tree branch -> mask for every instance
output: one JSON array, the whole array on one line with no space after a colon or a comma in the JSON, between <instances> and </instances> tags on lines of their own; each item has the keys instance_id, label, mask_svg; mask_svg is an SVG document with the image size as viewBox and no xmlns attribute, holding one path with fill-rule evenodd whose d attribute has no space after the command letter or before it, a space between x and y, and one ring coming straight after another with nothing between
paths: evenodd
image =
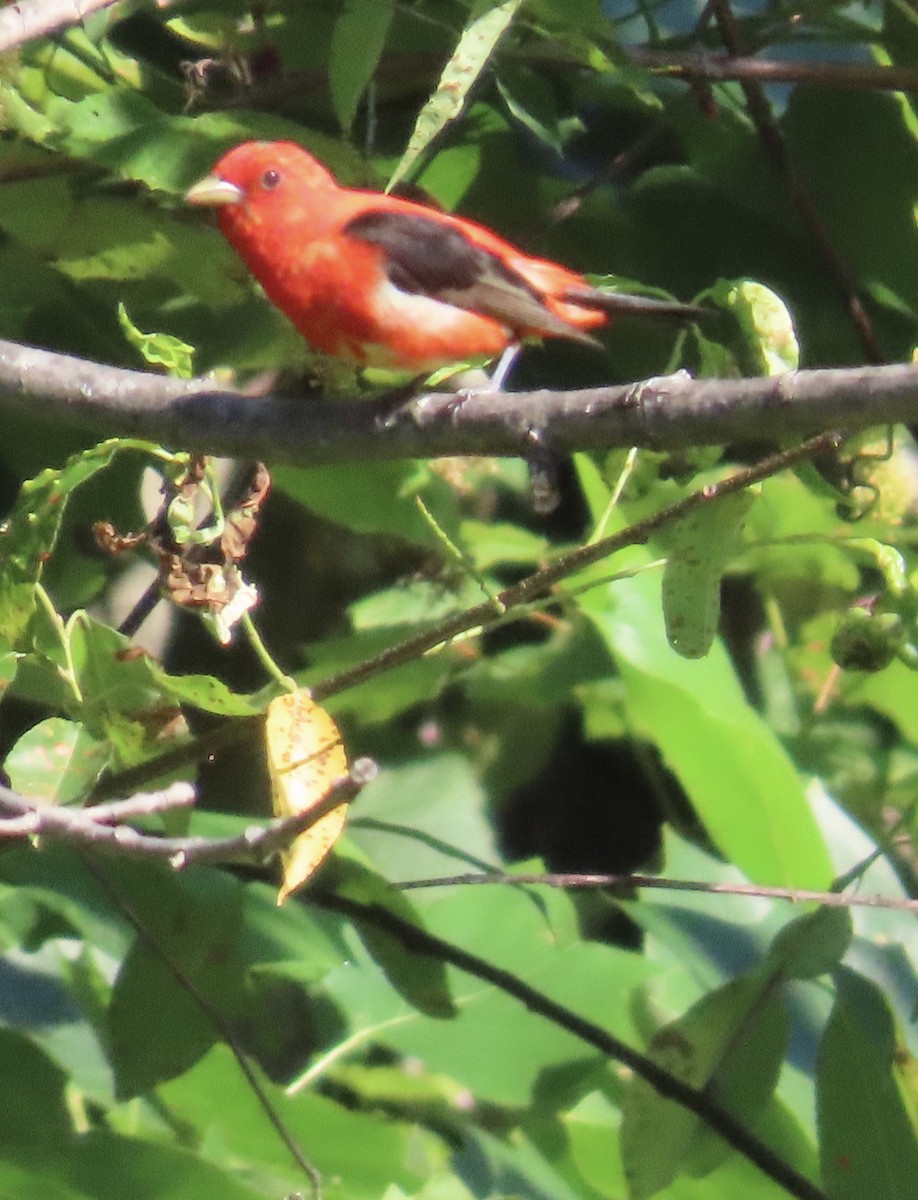
<instances>
[{"instance_id":1,"label":"tree branch","mask_svg":"<svg viewBox=\"0 0 918 1200\"><path fill-rule=\"evenodd\" d=\"M486 872L401 881L396 886L401 890L498 884L511 885L539 885L567 889L616 888L640 888L722 894L756 898L784 900L794 903L813 902L829 907L885 909L918 913L918 899L814 890L735 883L717 883L695 880L680 880L640 874L549 873L523 873L490 871Z\"/></svg>"},{"instance_id":2,"label":"tree branch","mask_svg":"<svg viewBox=\"0 0 918 1200\"><path fill-rule=\"evenodd\" d=\"M765 458L687 496L612 535L571 550L486 601L448 617L367 659L322 680L310 690L314 699L320 703L386 671L417 660L430 651L471 630L488 627L519 614L513 612L549 594L557 582L629 546L645 543L654 533L723 496L733 494L813 456L836 450L841 443L840 435L829 432ZM103 780L94 790L94 794L104 796L127 792L219 751L259 727L259 718L240 718L231 721L142 763Z\"/></svg>"},{"instance_id":3,"label":"tree branch","mask_svg":"<svg viewBox=\"0 0 918 1200\"><path fill-rule=\"evenodd\" d=\"M87 870L136 932L138 939L162 964L191 999L229 1049L258 1104L296 1165L304 1174L310 1185L311 1200L322 1200L322 1176L275 1106L256 1069L249 1060L246 1048L233 1023L225 1019L217 1005L186 970L169 954L135 908L122 894L103 868L89 853L76 849L77 853Z\"/></svg>"},{"instance_id":4,"label":"tree branch","mask_svg":"<svg viewBox=\"0 0 918 1200\"><path fill-rule=\"evenodd\" d=\"M7 51L36 38L52 34L73 25L79 24L92 14L113 5L118 0L28 0L11 4L0 11L0 52Z\"/></svg>"},{"instance_id":5,"label":"tree branch","mask_svg":"<svg viewBox=\"0 0 918 1200\"><path fill-rule=\"evenodd\" d=\"M803 435L827 428L857 429L913 419L918 399L918 367L909 364L792 372L771 378L695 380L683 372L634 384L556 392L454 394L430 392L393 406L391 398L324 400L249 396L215 389L208 379L177 380L0 341L0 412L81 429L94 436L134 436L195 452L297 465L472 454L523 455L533 439L558 453L631 446L666 449Z\"/></svg>"},{"instance_id":6,"label":"tree branch","mask_svg":"<svg viewBox=\"0 0 918 1200\"><path fill-rule=\"evenodd\" d=\"M813 85L846 89L918 92L918 70L872 63L853 63L770 60L729 54L713 54L664 50L636 46L628 48L628 56L638 65L647 68L656 74L692 81L700 79L708 82L751 81L763 84L774 83Z\"/></svg>"},{"instance_id":7,"label":"tree branch","mask_svg":"<svg viewBox=\"0 0 918 1200\"><path fill-rule=\"evenodd\" d=\"M103 836L112 834L112 826L129 819L193 805L195 801L194 787L184 781L180 781L161 791L149 793L139 793L126 799L95 805L90 808L66 808L28 798L4 786L0 786L0 818L0 837L31 837L49 832L55 824L54 814L61 816L60 826L69 822L84 825L88 822L101 829ZM45 822L45 814L51 814L51 821Z\"/></svg>"},{"instance_id":8,"label":"tree branch","mask_svg":"<svg viewBox=\"0 0 918 1200\"><path fill-rule=\"evenodd\" d=\"M410 951L446 962L514 997L532 1012L549 1020L608 1057L624 1064L653 1087L658 1093L691 1111L789 1194L802 1200L829 1200L821 1189L786 1163L768 1146L754 1135L706 1092L690 1086L604 1029L554 1001L512 973L402 919L380 904L364 904L340 895L314 890L309 894L312 903L345 916L357 924L369 924L394 936Z\"/></svg>"},{"instance_id":9,"label":"tree branch","mask_svg":"<svg viewBox=\"0 0 918 1200\"><path fill-rule=\"evenodd\" d=\"M167 837L144 833L118 822L135 816L194 803L194 790L189 783L179 782L159 793L139 795L118 802L81 808L62 807L32 801L0 785L0 813L10 814L0 818L0 840L38 836L62 840L71 845L133 857L162 859L177 870L201 863L262 862L292 843L296 837L334 809L351 802L377 771L370 759L357 759L349 773L333 783L326 794L312 808L266 825L252 824L239 836L227 838Z\"/></svg>"}]
</instances>

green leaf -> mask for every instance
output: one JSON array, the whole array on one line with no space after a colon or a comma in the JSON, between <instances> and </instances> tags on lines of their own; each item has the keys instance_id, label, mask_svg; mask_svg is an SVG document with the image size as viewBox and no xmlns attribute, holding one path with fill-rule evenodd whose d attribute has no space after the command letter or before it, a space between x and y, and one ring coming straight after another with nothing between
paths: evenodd
<instances>
[{"instance_id":1,"label":"green leaf","mask_svg":"<svg viewBox=\"0 0 918 1200\"><path fill-rule=\"evenodd\" d=\"M37 943L62 931L80 937L111 959L120 961L130 943L131 933L121 916L112 910L107 898L68 846L53 842L43 847L41 854L36 854L32 846L23 844L8 849L0 861L0 899L6 908L11 896L24 898L40 913L38 929L34 936Z\"/></svg>"},{"instance_id":2,"label":"green leaf","mask_svg":"<svg viewBox=\"0 0 918 1200\"><path fill-rule=\"evenodd\" d=\"M436 698L457 671L457 650L445 647L341 691L327 701L326 706L333 715L353 713L365 724L385 721L425 700ZM383 627L307 644L302 648L310 663L309 669L297 674L298 682L313 686L392 647L414 631L401 626L393 629Z\"/></svg>"},{"instance_id":3,"label":"green leaf","mask_svg":"<svg viewBox=\"0 0 918 1200\"><path fill-rule=\"evenodd\" d=\"M510 69L502 68L500 77L496 81L499 92L511 115L531 133L557 154L561 155L563 151L564 132L559 117L554 89L546 76L526 68Z\"/></svg>"},{"instance_id":4,"label":"green leaf","mask_svg":"<svg viewBox=\"0 0 918 1200\"><path fill-rule=\"evenodd\" d=\"M155 190L178 196L209 170L218 157L233 145L251 138L267 140L302 140L302 126L281 118L257 113L209 112L192 116L166 114L138 89L118 87L75 101L55 96L46 109L53 122L54 140L70 155L102 165L116 176L142 183ZM309 134L309 145L320 157L334 159L342 154L334 141L318 133Z\"/></svg>"},{"instance_id":5,"label":"green leaf","mask_svg":"<svg viewBox=\"0 0 918 1200\"><path fill-rule=\"evenodd\" d=\"M244 921L238 954L252 977L268 976L309 984L317 982L347 957L347 944L341 937L336 920L321 910L301 904L277 905L277 888L251 882L244 891ZM238 836L251 823L250 818L220 819L209 827L196 824L196 832L200 830L203 836ZM211 822L215 814L207 814Z\"/></svg>"},{"instance_id":6,"label":"green leaf","mask_svg":"<svg viewBox=\"0 0 918 1200\"><path fill-rule=\"evenodd\" d=\"M329 84L334 110L342 129L349 132L362 97L371 80L382 55L394 11L394 0L345 0L343 10L335 25L332 37L328 62Z\"/></svg>"},{"instance_id":7,"label":"green leaf","mask_svg":"<svg viewBox=\"0 0 918 1200\"><path fill-rule=\"evenodd\" d=\"M734 980L703 997L683 1017L659 1031L651 1042L650 1053L655 1062L694 1088L706 1090L748 1125L762 1112L776 1084L788 1034L787 1016L780 1001L771 993L771 981L756 972ZM707 1173L729 1153L727 1145L711 1137L697 1115L665 1098L643 1080L635 1077L625 1094L621 1135L622 1153L631 1195L637 1200L653 1196L689 1166L697 1173Z\"/></svg>"},{"instance_id":8,"label":"green leaf","mask_svg":"<svg viewBox=\"0 0 918 1200\"><path fill-rule=\"evenodd\" d=\"M501 860L495 842L495 832L487 816L487 795L468 759L455 753L436 753L422 760L382 769L377 777L361 791L359 806L349 823L349 836L386 875L391 882L453 874L475 867L500 867Z\"/></svg>"},{"instance_id":9,"label":"green leaf","mask_svg":"<svg viewBox=\"0 0 918 1200\"><path fill-rule=\"evenodd\" d=\"M0 638L0 702L7 690L15 681L20 662L19 656L11 650L5 648Z\"/></svg>"},{"instance_id":10,"label":"green leaf","mask_svg":"<svg viewBox=\"0 0 918 1200\"><path fill-rule=\"evenodd\" d=\"M479 571L486 571L499 564L536 565L544 561L548 554L549 543L547 538L517 525L503 522L489 522L467 519L461 523L461 543Z\"/></svg>"},{"instance_id":11,"label":"green leaf","mask_svg":"<svg viewBox=\"0 0 918 1200\"><path fill-rule=\"evenodd\" d=\"M194 375L193 362L194 347L169 334L161 333L143 333L131 320L123 303L118 304L118 320L129 343L137 349L147 363L163 367L168 375L179 378L190 378Z\"/></svg>"},{"instance_id":12,"label":"green leaf","mask_svg":"<svg viewBox=\"0 0 918 1200\"><path fill-rule=\"evenodd\" d=\"M179 878L163 870L141 873L133 863L131 902L147 934L137 938L121 965L113 989L109 1011L111 1054L116 1073L118 1094L124 1098L140 1094L192 1067L222 1034L183 983L184 978L226 1022L240 1017L244 1006L244 976L237 956L242 914L240 886L225 875L203 870Z\"/></svg>"},{"instance_id":13,"label":"green leaf","mask_svg":"<svg viewBox=\"0 0 918 1200\"><path fill-rule=\"evenodd\" d=\"M52 1144L66 1140L73 1130L64 1096L67 1077L32 1041L16 1030L0 1027L0 1103L5 1117L0 1126L0 1145L4 1146L21 1142L33 1142L39 1132L43 1143ZM0 1191L2 1191L2 1174L0 1174Z\"/></svg>"},{"instance_id":14,"label":"green leaf","mask_svg":"<svg viewBox=\"0 0 918 1200\"><path fill-rule=\"evenodd\" d=\"M482 153L480 146L474 143L460 143L447 146L430 159L417 178L417 186L432 196L448 211L453 211L461 202L473 184L480 170ZM448 373L451 368L444 368Z\"/></svg>"},{"instance_id":15,"label":"green leaf","mask_svg":"<svg viewBox=\"0 0 918 1200\"><path fill-rule=\"evenodd\" d=\"M38 723L20 738L5 760L4 768L9 777L11 786L29 799L54 804L66 804L76 799L93 785L109 762L110 748L107 743L94 738L81 726L63 718L55 717Z\"/></svg>"},{"instance_id":16,"label":"green leaf","mask_svg":"<svg viewBox=\"0 0 918 1200\"><path fill-rule=\"evenodd\" d=\"M476 8L439 80L436 90L423 107L417 119L406 149L391 176L386 190L390 191L404 178L440 131L462 111L469 93L519 9L522 0L508 0L495 4L485 1Z\"/></svg>"},{"instance_id":17,"label":"green leaf","mask_svg":"<svg viewBox=\"0 0 918 1200\"><path fill-rule=\"evenodd\" d=\"M381 462L304 468L282 467L273 472L273 483L311 511L359 533L387 533L427 545L436 542L433 534L414 501L414 495L421 492L439 521L443 524L443 509L450 499L446 486L433 479L426 465L410 462Z\"/></svg>"},{"instance_id":18,"label":"green leaf","mask_svg":"<svg viewBox=\"0 0 918 1200\"><path fill-rule=\"evenodd\" d=\"M133 654L131 640L81 610L72 615L67 627L71 659L82 700L80 717L100 736L113 736L122 751L130 751L138 725L150 724L150 740L171 714L167 706L189 705L217 715L241 717L261 714L270 698L270 692L248 694L234 693L221 681L209 675L174 676L167 673L150 656Z\"/></svg>"},{"instance_id":19,"label":"green leaf","mask_svg":"<svg viewBox=\"0 0 918 1200\"><path fill-rule=\"evenodd\" d=\"M895 1039L893 1021L883 994L875 984L845 968L838 973L836 999L822 1039L817 1076L817 1109L823 1179L833 1200L900 1200L913 1192L918 1173L918 1145L893 1074Z\"/></svg>"},{"instance_id":20,"label":"green leaf","mask_svg":"<svg viewBox=\"0 0 918 1200\"><path fill-rule=\"evenodd\" d=\"M14 508L0 529L0 635L15 647L24 633L35 607L35 587L41 577L44 563L54 547L68 499L75 489L109 465L116 454L129 450L155 455L162 453L154 444L134 439L112 439L71 457L62 469L50 468L23 484Z\"/></svg>"},{"instance_id":21,"label":"green leaf","mask_svg":"<svg viewBox=\"0 0 918 1200\"><path fill-rule=\"evenodd\" d=\"M373 1042L391 1047L400 1054L422 1058L428 1070L455 1079L480 1099L517 1107L536 1102L552 1109L557 1102L548 1087L544 1092L538 1083L550 1070L572 1062L594 1064L604 1061L597 1051L556 1024L524 1011L518 1002L492 986L449 967L448 976L457 1014L450 1021L434 1020L409 1006L385 981L370 956L358 944L349 956L349 965L329 974L323 987L342 1014L346 1028L334 1027L327 1058L335 1059ZM518 976L580 1014L631 1041L635 1036L629 1005L631 990L648 979L648 965L636 954L579 939L575 909L568 898L550 889L506 886L432 890L413 893L427 929Z\"/></svg>"},{"instance_id":22,"label":"green leaf","mask_svg":"<svg viewBox=\"0 0 918 1200\"><path fill-rule=\"evenodd\" d=\"M918 248L913 206L918 182L918 171L911 151L915 137L914 118L910 122L906 106L897 96L875 93L856 97L840 89L794 88L783 125L793 159L807 162L807 184L819 201L819 212L833 245L863 282L881 283L904 299L914 312L918 307L918 286L907 264ZM856 162L846 163L844 147L854 138L863 149Z\"/></svg>"},{"instance_id":23,"label":"green leaf","mask_svg":"<svg viewBox=\"0 0 918 1200\"><path fill-rule=\"evenodd\" d=\"M750 490L719 499L692 512L664 533L664 541L669 551L662 584L662 602L668 640L676 652L689 659L705 657L712 645L719 625L721 580L726 567L739 550L741 528L757 497Z\"/></svg>"},{"instance_id":24,"label":"green leaf","mask_svg":"<svg viewBox=\"0 0 918 1200\"><path fill-rule=\"evenodd\" d=\"M584 614L593 621L616 661L624 688L623 700L632 730L658 747L667 766L673 771L717 846L750 878L763 882L801 887L824 888L834 876L827 850L807 800L803 781L772 731L747 702L733 668L718 640L705 659L690 662L674 654L663 635L659 578L646 571L610 584L594 586L578 599ZM604 512L609 496L594 466L581 456L577 461L596 520ZM651 560L644 548L632 548L615 556L613 568L638 568ZM610 564L602 563L577 577L577 584L607 575Z\"/></svg>"},{"instance_id":25,"label":"green leaf","mask_svg":"<svg viewBox=\"0 0 918 1200\"><path fill-rule=\"evenodd\" d=\"M792 922L783 928L772 943L764 967L770 968L786 979L813 979L836 970L851 942L853 931L850 909L824 906Z\"/></svg>"},{"instance_id":26,"label":"green leaf","mask_svg":"<svg viewBox=\"0 0 918 1200\"><path fill-rule=\"evenodd\" d=\"M850 702L871 706L894 722L904 738L913 743L918 742L918 674L900 661L893 661L887 668L880 672L863 675L854 680L847 694Z\"/></svg>"},{"instance_id":27,"label":"green leaf","mask_svg":"<svg viewBox=\"0 0 918 1200\"><path fill-rule=\"evenodd\" d=\"M455 1016L456 1010L450 991L443 962L429 955L414 953L397 937L368 923L355 926L364 944L389 981L408 1004L430 1016L443 1019ZM354 857L345 859L340 853L335 863L340 873L335 885L336 893L371 907L379 907L390 912L408 924L423 926L423 919L413 904L382 877Z\"/></svg>"},{"instance_id":28,"label":"green leaf","mask_svg":"<svg viewBox=\"0 0 918 1200\"><path fill-rule=\"evenodd\" d=\"M476 578L463 577L456 588L429 580L414 580L367 596L349 606L348 612L353 628L358 632L382 628L390 629L392 637L397 637L400 626L428 626L467 608L480 604L488 597ZM409 630L402 630L403 637Z\"/></svg>"},{"instance_id":29,"label":"green leaf","mask_svg":"<svg viewBox=\"0 0 918 1200\"><path fill-rule=\"evenodd\" d=\"M357 1200L379 1200L384 1184L394 1184L413 1196L429 1173L445 1165L447 1151L435 1136L387 1116L371 1114L340 1105L309 1090L291 1097L268 1079L261 1083L277 1113L325 1178L328 1195ZM259 1195L268 1200L303 1189L304 1181L226 1046L218 1045L186 1074L161 1086L159 1093L170 1110L191 1128L205 1133L200 1154L218 1164L241 1162L245 1171L264 1178Z\"/></svg>"},{"instance_id":30,"label":"green leaf","mask_svg":"<svg viewBox=\"0 0 918 1200\"><path fill-rule=\"evenodd\" d=\"M121 766L132 765L145 757L160 728L179 714L163 704L163 698L144 655L136 656L130 653L130 640L79 610L67 624L68 645L73 674L80 697L80 718L94 737L111 742L115 761Z\"/></svg>"},{"instance_id":31,"label":"green leaf","mask_svg":"<svg viewBox=\"0 0 918 1200\"><path fill-rule=\"evenodd\" d=\"M556 707L574 694L583 708L587 724L596 717L597 695L609 681L610 659L594 627L589 622L579 621L562 625L544 642L513 647L502 652L481 657L463 672L462 679L465 695L478 702L507 704L518 710L528 710L530 720L536 710L557 711ZM616 732L621 730L620 713ZM588 730L588 739L594 735Z\"/></svg>"},{"instance_id":32,"label":"green leaf","mask_svg":"<svg viewBox=\"0 0 918 1200\"><path fill-rule=\"evenodd\" d=\"M459 1176L474 1182L477 1194L496 1198L549 1197L553 1200L582 1200L584 1193L565 1178L543 1154L539 1152L525 1135L517 1134L510 1137L497 1137L486 1129L468 1126L456 1155L455 1167Z\"/></svg>"},{"instance_id":33,"label":"green leaf","mask_svg":"<svg viewBox=\"0 0 918 1200\"><path fill-rule=\"evenodd\" d=\"M619 1138L622 1116L620 1106L614 1105L602 1091L593 1091L584 1096L575 1106L563 1115L563 1126L569 1142L571 1160L586 1183L598 1192L612 1200L625 1192L627 1182L620 1158Z\"/></svg>"},{"instance_id":34,"label":"green leaf","mask_svg":"<svg viewBox=\"0 0 918 1200\"><path fill-rule=\"evenodd\" d=\"M153 1193L161 1200L211 1200L215 1195L224 1200L264 1200L265 1192L239 1179L225 1166L204 1162L193 1152L166 1145L153 1145L138 1138L122 1137L107 1131L95 1129L81 1134L66 1146L42 1145L39 1155L34 1142L5 1151L5 1161L0 1162L0 1191L21 1200L123 1200L127 1197Z\"/></svg>"},{"instance_id":35,"label":"green leaf","mask_svg":"<svg viewBox=\"0 0 918 1200\"><path fill-rule=\"evenodd\" d=\"M800 350L792 317L783 300L774 292L763 284L750 280L735 282L721 281L707 294L716 302L724 305L736 318L756 373L767 376L772 376L798 369L800 361Z\"/></svg>"},{"instance_id":36,"label":"green leaf","mask_svg":"<svg viewBox=\"0 0 918 1200\"><path fill-rule=\"evenodd\" d=\"M253 693L240 693L232 691L225 683L211 675L170 675L152 660L147 660L150 675L162 691L163 695L180 705L188 705L212 714L229 717L241 717L261 715L275 692L272 685Z\"/></svg>"},{"instance_id":37,"label":"green leaf","mask_svg":"<svg viewBox=\"0 0 918 1200\"><path fill-rule=\"evenodd\" d=\"M105 956L68 938L50 937L32 953L13 952L5 968L14 970L16 978L16 1001L4 1005L4 1020L19 1027L65 1075L69 1091L73 1088L95 1104L108 1105L113 1100L113 1080L108 1061L102 1009L108 995L108 986L99 969L100 962L108 972L112 966ZM42 906L35 928L48 927L51 908Z\"/></svg>"}]
</instances>

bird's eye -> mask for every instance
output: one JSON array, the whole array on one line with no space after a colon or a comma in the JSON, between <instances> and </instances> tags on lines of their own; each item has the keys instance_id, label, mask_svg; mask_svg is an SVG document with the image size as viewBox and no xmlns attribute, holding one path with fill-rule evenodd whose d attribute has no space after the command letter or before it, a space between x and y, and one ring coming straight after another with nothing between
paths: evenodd
<instances>
[{"instance_id":1,"label":"bird's eye","mask_svg":"<svg viewBox=\"0 0 918 1200\"><path fill-rule=\"evenodd\" d=\"M261 184L264 190L272 190L276 188L281 181L281 175L279 171L275 169L268 169L263 174L261 178Z\"/></svg>"}]
</instances>

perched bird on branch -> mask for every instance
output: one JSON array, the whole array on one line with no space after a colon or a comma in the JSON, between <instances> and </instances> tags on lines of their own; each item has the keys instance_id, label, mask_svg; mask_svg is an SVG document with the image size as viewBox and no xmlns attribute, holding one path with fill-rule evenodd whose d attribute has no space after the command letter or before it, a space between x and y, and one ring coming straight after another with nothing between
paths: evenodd
<instances>
[{"instance_id":1,"label":"perched bird on branch","mask_svg":"<svg viewBox=\"0 0 918 1200\"><path fill-rule=\"evenodd\" d=\"M530 257L483 226L403 198L340 186L326 168L298 145L287 142L246 142L229 151L185 196L189 204L217 208L220 229L274 303L314 348L353 364L427 373L453 363L492 359L532 338L561 338L597 345L589 333L622 312L687 320L703 311L691 306L595 289L584 277L556 263Z\"/></svg>"}]
</instances>

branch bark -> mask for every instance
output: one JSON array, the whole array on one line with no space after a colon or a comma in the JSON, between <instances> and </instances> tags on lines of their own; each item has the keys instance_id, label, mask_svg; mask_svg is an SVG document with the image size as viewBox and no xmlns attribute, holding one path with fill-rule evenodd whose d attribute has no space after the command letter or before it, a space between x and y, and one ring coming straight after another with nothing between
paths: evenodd
<instances>
[{"instance_id":1,"label":"branch bark","mask_svg":"<svg viewBox=\"0 0 918 1200\"><path fill-rule=\"evenodd\" d=\"M490 885L542 885L562 889L656 889L784 900L793 903L816 903L827 907L888 909L895 911L918 912L918 899L840 891L825 891L749 884L715 883L706 881L674 879L642 874L558 873L524 873L489 871L431 878L404 880L395 885L403 891L445 887Z\"/></svg>"},{"instance_id":2,"label":"branch bark","mask_svg":"<svg viewBox=\"0 0 918 1200\"><path fill-rule=\"evenodd\" d=\"M636 64L647 68L656 74L688 80L702 79L708 82L747 81L809 85L846 89L918 92L918 73L913 69L873 63L849 63L813 61L772 60L745 56L664 50L635 46L628 49L629 56Z\"/></svg>"},{"instance_id":3,"label":"branch bark","mask_svg":"<svg viewBox=\"0 0 918 1200\"><path fill-rule=\"evenodd\" d=\"M28 2L10 4L0 12L0 52L7 51L36 38L49 35L81 22L93 13L114 5L117 0L28 0Z\"/></svg>"},{"instance_id":4,"label":"branch bark","mask_svg":"<svg viewBox=\"0 0 918 1200\"><path fill-rule=\"evenodd\" d=\"M563 553L548 564L480 604L451 615L375 655L317 683L310 691L314 700L321 702L384 672L413 661L470 630L488 628L548 594L560 581L628 546L645 543L654 533L724 496L731 495L816 455L835 452L841 443L840 434L828 432L767 457L693 493L608 536ZM92 793L101 796L129 793L160 777L214 753L258 727L258 718L237 718L144 763L108 777Z\"/></svg>"},{"instance_id":5,"label":"branch bark","mask_svg":"<svg viewBox=\"0 0 918 1200\"><path fill-rule=\"evenodd\" d=\"M463 971L494 986L523 1004L526 1008L568 1032L606 1056L625 1065L648 1083L662 1096L672 1100L692 1112L790 1195L802 1200L829 1200L823 1190L788 1164L704 1090L695 1089L604 1029L538 991L518 976L463 948L404 920L379 903L365 904L341 895L313 889L310 897L313 904L344 915L358 925L369 925L397 938L408 951L449 963Z\"/></svg>"},{"instance_id":6,"label":"branch bark","mask_svg":"<svg viewBox=\"0 0 918 1200\"><path fill-rule=\"evenodd\" d=\"M176 870L206 863L263 862L292 843L296 837L341 805L350 803L377 772L372 760L359 758L347 774L334 782L320 801L308 810L265 824L251 824L239 836L222 838L190 837L168 837L142 832L121 822L136 816L194 804L195 794L191 785L181 781L158 793L137 795L115 803L76 808L35 802L0 784L0 842L35 837L61 840L73 846L124 856L163 860Z\"/></svg>"},{"instance_id":7,"label":"branch bark","mask_svg":"<svg viewBox=\"0 0 918 1200\"><path fill-rule=\"evenodd\" d=\"M892 422L913 420L918 406L918 367L909 364L792 372L778 377L731 380L694 380L684 372L635 384L561 392L479 393L460 397L453 393L429 393L393 406L391 399L304 400L266 396L255 398L216 389L208 379L177 380L0 341L0 412L82 429L90 436L136 436L194 452L299 465L472 454L523 455L536 444L561 453L635 445L655 449L781 439L838 427L851 431Z\"/></svg>"}]
</instances>

